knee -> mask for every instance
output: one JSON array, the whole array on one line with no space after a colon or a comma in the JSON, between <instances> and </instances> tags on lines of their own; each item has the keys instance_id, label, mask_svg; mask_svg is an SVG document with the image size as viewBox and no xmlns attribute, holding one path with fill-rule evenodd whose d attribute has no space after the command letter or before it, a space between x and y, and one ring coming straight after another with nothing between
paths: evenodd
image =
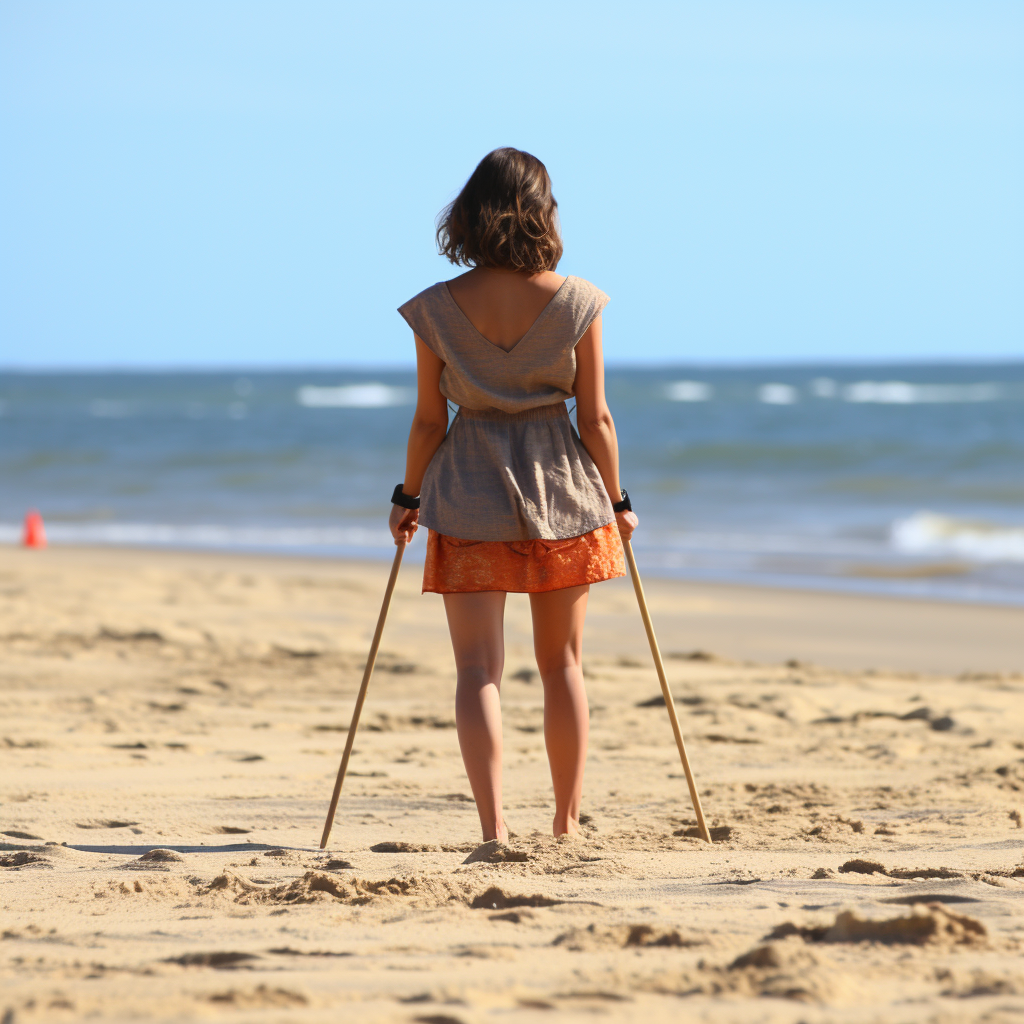
<instances>
[{"instance_id":1,"label":"knee","mask_svg":"<svg viewBox=\"0 0 1024 1024\"><path fill-rule=\"evenodd\" d=\"M457 690L462 692L477 691L489 685L500 685L501 669L485 663L473 663L466 665L462 665L457 668Z\"/></svg>"},{"instance_id":2,"label":"knee","mask_svg":"<svg viewBox=\"0 0 1024 1024\"><path fill-rule=\"evenodd\" d=\"M542 680L545 684L562 682L568 679L575 678L582 674L582 668L580 661L569 651L563 651L556 654L537 654L537 665Z\"/></svg>"}]
</instances>

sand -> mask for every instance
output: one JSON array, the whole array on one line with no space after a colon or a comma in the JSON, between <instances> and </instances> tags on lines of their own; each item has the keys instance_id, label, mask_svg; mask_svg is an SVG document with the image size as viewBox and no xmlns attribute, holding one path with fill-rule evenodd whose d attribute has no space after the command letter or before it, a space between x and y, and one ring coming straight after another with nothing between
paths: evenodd
<instances>
[{"instance_id":1,"label":"sand","mask_svg":"<svg viewBox=\"0 0 1024 1024\"><path fill-rule=\"evenodd\" d=\"M545 1020L817 1022L1021 1021L1024 1002L1024 610L650 581L649 595L715 845L693 838L694 819L631 590L625 580L594 588L586 664L593 724L585 797L586 839L553 839L539 687L531 657L526 599L510 598L504 692L507 817L516 839L492 861L467 862L480 836L453 729L453 671L439 598L420 596L415 566L401 577L329 849L316 847L386 574L382 564L118 550L0 551L2 662L0 760L0 1019L5 1023L95 1020L356 1021L467 1024Z\"/></svg>"}]
</instances>

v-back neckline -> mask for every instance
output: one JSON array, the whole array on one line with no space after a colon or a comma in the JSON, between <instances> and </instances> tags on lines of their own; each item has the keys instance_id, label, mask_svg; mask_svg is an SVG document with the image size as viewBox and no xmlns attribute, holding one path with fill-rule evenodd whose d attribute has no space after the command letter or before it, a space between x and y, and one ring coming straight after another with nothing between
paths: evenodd
<instances>
[{"instance_id":1,"label":"v-back neckline","mask_svg":"<svg viewBox=\"0 0 1024 1024\"><path fill-rule=\"evenodd\" d=\"M519 338L511 348L506 349L489 339L481 333L455 299L448 286L448 282L440 282L441 285L449 300L458 312L464 321L478 337L490 347L507 356L515 352L534 331L546 316L567 285L572 275L567 275L559 287L526 332Z\"/></svg>"}]
</instances>

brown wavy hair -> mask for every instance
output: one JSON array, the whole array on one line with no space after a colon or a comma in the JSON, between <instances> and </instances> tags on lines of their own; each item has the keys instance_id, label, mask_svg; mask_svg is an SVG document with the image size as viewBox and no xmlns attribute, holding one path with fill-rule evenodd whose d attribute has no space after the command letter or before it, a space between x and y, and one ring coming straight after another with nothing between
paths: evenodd
<instances>
[{"instance_id":1,"label":"brown wavy hair","mask_svg":"<svg viewBox=\"0 0 1024 1024\"><path fill-rule=\"evenodd\" d=\"M531 154L509 147L493 150L482 159L457 197L440 215L436 235L439 250L452 264L476 267L492 267L524 272L537 272L555 269L563 253L557 214L557 203L551 192L551 181L544 164Z\"/></svg>"}]
</instances>

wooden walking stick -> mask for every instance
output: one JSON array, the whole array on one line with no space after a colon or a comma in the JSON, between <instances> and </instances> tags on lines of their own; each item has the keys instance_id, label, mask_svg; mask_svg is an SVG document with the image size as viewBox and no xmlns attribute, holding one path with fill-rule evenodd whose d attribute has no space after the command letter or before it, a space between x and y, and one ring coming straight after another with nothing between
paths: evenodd
<instances>
[{"instance_id":1,"label":"wooden walking stick","mask_svg":"<svg viewBox=\"0 0 1024 1024\"><path fill-rule=\"evenodd\" d=\"M324 849L328 842L355 738L356 733L370 678L372 674L392 596L403 557L406 541L403 535L397 542L397 548L372 641L358 694L348 730L347 739L332 796L319 849Z\"/></svg>"},{"instance_id":2,"label":"wooden walking stick","mask_svg":"<svg viewBox=\"0 0 1024 1024\"><path fill-rule=\"evenodd\" d=\"M698 793L688 760L672 695L667 680L663 662L651 619L630 541L626 540L624 546L635 592L652 653L673 732L702 838L710 844L712 839L704 818Z\"/></svg>"}]
</instances>

